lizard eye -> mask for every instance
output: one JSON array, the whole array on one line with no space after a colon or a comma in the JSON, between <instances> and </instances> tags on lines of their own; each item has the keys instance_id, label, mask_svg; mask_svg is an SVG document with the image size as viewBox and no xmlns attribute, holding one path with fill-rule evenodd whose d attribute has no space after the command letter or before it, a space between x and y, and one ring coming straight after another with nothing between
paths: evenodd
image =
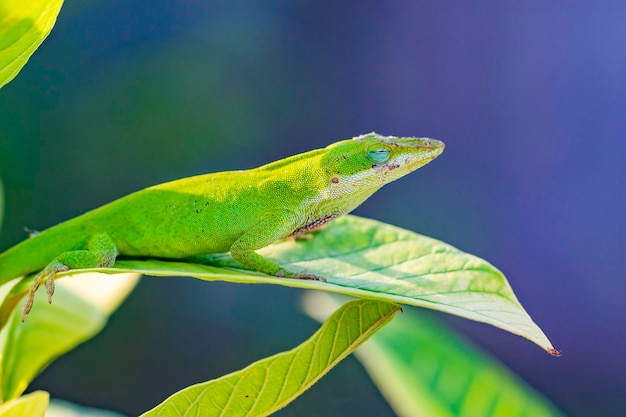
<instances>
[{"instance_id":1,"label":"lizard eye","mask_svg":"<svg viewBox=\"0 0 626 417\"><path fill-rule=\"evenodd\" d=\"M373 162L378 163L382 163L386 161L389 157L390 149L381 145L375 145L370 147L367 151L368 156Z\"/></svg>"}]
</instances>

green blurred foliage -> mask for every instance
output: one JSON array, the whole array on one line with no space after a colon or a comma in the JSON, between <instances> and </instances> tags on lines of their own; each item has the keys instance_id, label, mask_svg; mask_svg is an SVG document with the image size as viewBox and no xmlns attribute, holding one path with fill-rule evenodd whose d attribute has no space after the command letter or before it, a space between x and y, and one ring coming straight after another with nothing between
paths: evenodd
<instances>
[{"instance_id":1,"label":"green blurred foliage","mask_svg":"<svg viewBox=\"0 0 626 417\"><path fill-rule=\"evenodd\" d=\"M199 173L249 167L328 143L341 137L322 137L316 142L308 134L306 143L296 143L305 133L298 126L309 86L293 89L296 80L288 78L300 72L293 63L281 62L289 58L280 50L280 25L248 25L255 18L254 9L249 16L218 16L208 19L208 31L198 24L165 39L140 42L131 52L120 51L95 57L96 62L84 62L81 53L86 46L63 37L73 19L61 19L53 36L14 82L7 86L0 96L0 176L5 178L8 198L11 204L7 211L9 230L0 243L1 249L22 238L19 225L40 229L144 186ZM99 9L81 6L82 13L67 13L77 20ZM285 135L293 137L294 144L284 143Z\"/></svg>"},{"instance_id":2,"label":"green blurred foliage","mask_svg":"<svg viewBox=\"0 0 626 417\"><path fill-rule=\"evenodd\" d=\"M32 417L44 417L45 412L49 401L49 393L41 391L37 391L16 399L0 404L0 417L23 417L27 416Z\"/></svg>"},{"instance_id":3,"label":"green blurred foliage","mask_svg":"<svg viewBox=\"0 0 626 417\"><path fill-rule=\"evenodd\" d=\"M26 2L11 0L0 0L0 88L13 79L35 51L48 35L53 27L64 0L33 0Z\"/></svg>"}]
</instances>

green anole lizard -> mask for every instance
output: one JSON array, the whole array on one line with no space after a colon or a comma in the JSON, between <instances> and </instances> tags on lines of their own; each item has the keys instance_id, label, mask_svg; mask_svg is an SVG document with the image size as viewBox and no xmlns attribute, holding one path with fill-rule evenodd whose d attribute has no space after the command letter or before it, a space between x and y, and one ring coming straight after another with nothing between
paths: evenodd
<instances>
[{"instance_id":1,"label":"green anole lizard","mask_svg":"<svg viewBox=\"0 0 626 417\"><path fill-rule=\"evenodd\" d=\"M321 276L287 270L271 260L263 257L254 251L283 238L315 230L326 223L353 210L384 185L425 165L442 153L445 144L434 139L385 136L370 133L248 170L220 172L185 178L143 189L41 232L0 254L0 285L21 276L39 271L26 297L22 318L31 310L35 293L44 282L50 303L54 292L54 276L59 272L73 269L112 267L117 257L154 257L180 260L203 254L230 252L233 258L251 269L276 277L323 280Z\"/></svg>"}]
</instances>

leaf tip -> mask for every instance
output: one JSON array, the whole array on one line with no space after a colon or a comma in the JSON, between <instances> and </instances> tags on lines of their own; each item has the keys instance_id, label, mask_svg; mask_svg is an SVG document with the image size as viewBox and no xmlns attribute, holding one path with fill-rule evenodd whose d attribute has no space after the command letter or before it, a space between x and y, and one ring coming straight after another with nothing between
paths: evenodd
<instances>
[{"instance_id":1,"label":"leaf tip","mask_svg":"<svg viewBox=\"0 0 626 417\"><path fill-rule=\"evenodd\" d=\"M555 357L559 357L561 356L563 352L562 350L558 350L552 347L547 347L546 350L549 354Z\"/></svg>"}]
</instances>

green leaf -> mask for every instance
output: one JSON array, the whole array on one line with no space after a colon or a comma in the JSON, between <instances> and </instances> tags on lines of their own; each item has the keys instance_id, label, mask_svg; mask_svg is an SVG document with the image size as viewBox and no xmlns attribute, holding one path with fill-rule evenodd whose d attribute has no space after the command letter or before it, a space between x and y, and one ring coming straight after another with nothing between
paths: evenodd
<instances>
[{"instance_id":1,"label":"green leaf","mask_svg":"<svg viewBox=\"0 0 626 417\"><path fill-rule=\"evenodd\" d=\"M49 399L49 393L42 391L36 391L34 392L0 405L0 417L44 417Z\"/></svg>"},{"instance_id":2,"label":"green leaf","mask_svg":"<svg viewBox=\"0 0 626 417\"><path fill-rule=\"evenodd\" d=\"M536 392L496 360L431 317L413 310L405 310L404 314L400 315L390 324L373 336L371 340L356 351L356 355L399 417L427 416L432 417L563 417L563 415ZM322 322L341 302L337 297L311 292L305 298L305 312Z\"/></svg>"},{"instance_id":3,"label":"green leaf","mask_svg":"<svg viewBox=\"0 0 626 417\"><path fill-rule=\"evenodd\" d=\"M22 323L20 309L14 310L0 336L2 400L6 401L18 397L38 373L52 360L94 336L104 327L109 316L133 288L139 278L139 274L131 273L113 277L101 274L85 274L73 280L65 280L57 284L53 305L48 305L45 292L41 291L36 296L36 306L27 317L26 321Z\"/></svg>"},{"instance_id":4,"label":"green leaf","mask_svg":"<svg viewBox=\"0 0 626 417\"><path fill-rule=\"evenodd\" d=\"M241 370L211 381L191 386L180 391L170 397L160 405L145 413L140 417L179 417L184 415L209 417L214 416L245 417L266 416L282 408L307 389L358 346L389 321L399 311L400 307L390 302L370 300L356 300L345 304L330 317L312 337L294 349L260 360Z\"/></svg>"},{"instance_id":5,"label":"green leaf","mask_svg":"<svg viewBox=\"0 0 626 417\"><path fill-rule=\"evenodd\" d=\"M124 415L110 411L81 406L64 401L53 399L47 409L45 417L124 417Z\"/></svg>"},{"instance_id":6,"label":"green leaf","mask_svg":"<svg viewBox=\"0 0 626 417\"><path fill-rule=\"evenodd\" d=\"M353 296L384 300L438 310L493 325L531 340L552 354L558 354L546 336L525 311L517 299L503 274L486 261L468 254L440 241L383 223L354 216L345 216L330 223L326 230L316 234L315 238L303 242L283 241L259 250L261 254L292 270L302 270L326 277L329 282L277 278L247 270L227 254L205 256L201 260L209 265L151 260L119 260L112 269L96 269L106 273L136 272L156 276L187 276L207 280L219 280L240 283L262 283L321 290ZM6 312L13 308L7 300L0 308L0 325ZM19 287L9 299L21 296L26 287ZM75 271L69 271L58 276L69 275Z\"/></svg>"},{"instance_id":7,"label":"green leaf","mask_svg":"<svg viewBox=\"0 0 626 417\"><path fill-rule=\"evenodd\" d=\"M0 88L12 80L26 63L30 57L49 34L56 21L57 16L63 3L63 0L0 0Z\"/></svg>"}]
</instances>

